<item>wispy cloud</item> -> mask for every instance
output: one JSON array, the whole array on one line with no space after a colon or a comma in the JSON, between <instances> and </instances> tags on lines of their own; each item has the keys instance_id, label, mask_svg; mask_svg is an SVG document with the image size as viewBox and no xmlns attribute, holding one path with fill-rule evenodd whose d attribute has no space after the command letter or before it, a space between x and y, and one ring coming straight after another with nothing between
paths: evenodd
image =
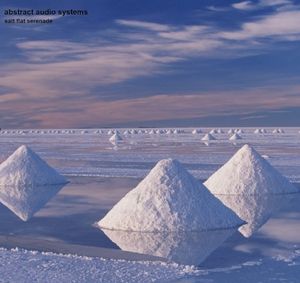
<instances>
[{"instance_id":1,"label":"wispy cloud","mask_svg":"<svg viewBox=\"0 0 300 283\"><path fill-rule=\"evenodd\" d=\"M238 10L242 10L247 11L260 9L268 7L277 7L288 6L293 5L293 2L289 0L261 0L257 2L255 2L248 0L250 1L243 1L232 4L232 7Z\"/></svg>"},{"instance_id":2,"label":"wispy cloud","mask_svg":"<svg viewBox=\"0 0 300 283\"><path fill-rule=\"evenodd\" d=\"M179 100L177 95L170 94L158 95L154 93L148 98L131 99L125 98L106 102L101 96L100 87L119 83L144 76L163 75L174 64L186 60L215 58L234 58L246 55L250 52L262 50L264 53L268 43L264 39L296 41L300 40L300 10L298 6L296 10L278 10L242 23L239 28L220 28L213 23L198 25L175 25L124 19L118 19L109 30L88 35L79 41L53 39L49 40L19 40L15 46L24 60L0 66L0 87L7 89L0 96L0 109L10 124L16 114L26 125L34 122L41 126L52 126L63 120L66 126L75 126L81 123L86 126L89 121L103 121L103 123L138 120L169 119L178 115L187 118L211 115L211 111L249 111L250 107L275 109L279 106L300 105L298 95L300 90L282 89L256 90L237 92L214 92L190 94L184 92ZM261 1L261 5L285 5L290 1L267 0ZM238 7L252 5L249 0ZM244 95L248 98L244 100L237 100ZM76 120L74 121L74 111L76 111ZM107 34L112 35L110 40Z\"/></svg>"}]
</instances>

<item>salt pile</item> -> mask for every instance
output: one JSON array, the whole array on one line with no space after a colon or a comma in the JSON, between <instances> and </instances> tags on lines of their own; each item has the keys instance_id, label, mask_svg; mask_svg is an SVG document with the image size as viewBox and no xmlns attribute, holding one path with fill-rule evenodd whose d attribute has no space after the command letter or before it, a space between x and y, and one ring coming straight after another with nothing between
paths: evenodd
<instances>
[{"instance_id":1,"label":"salt pile","mask_svg":"<svg viewBox=\"0 0 300 283\"><path fill-rule=\"evenodd\" d=\"M236 231L235 229L227 229L198 232L165 233L152 233L136 232L118 231L102 229L105 235L122 250L142 254L150 255L164 258L181 264L198 265L204 261L208 256Z\"/></svg>"},{"instance_id":2,"label":"salt pile","mask_svg":"<svg viewBox=\"0 0 300 283\"><path fill-rule=\"evenodd\" d=\"M0 166L0 202L10 209L24 221L28 220L36 212L44 206L67 182L65 178L58 173L29 148L25 146L21 146L5 161Z\"/></svg>"},{"instance_id":3,"label":"salt pile","mask_svg":"<svg viewBox=\"0 0 300 283\"><path fill-rule=\"evenodd\" d=\"M242 139L240 135L237 133L235 133L228 139L232 141L233 140L238 140Z\"/></svg>"},{"instance_id":4,"label":"salt pile","mask_svg":"<svg viewBox=\"0 0 300 283\"><path fill-rule=\"evenodd\" d=\"M207 134L200 140L205 141L216 140L216 138L211 134L209 133Z\"/></svg>"},{"instance_id":5,"label":"salt pile","mask_svg":"<svg viewBox=\"0 0 300 283\"><path fill-rule=\"evenodd\" d=\"M110 142L114 144L119 142L123 140L123 139L119 133L117 132L111 136L109 140Z\"/></svg>"},{"instance_id":6,"label":"salt pile","mask_svg":"<svg viewBox=\"0 0 300 283\"><path fill-rule=\"evenodd\" d=\"M228 134L234 134L235 130L234 132L234 129L229 129L228 132Z\"/></svg>"},{"instance_id":7,"label":"salt pile","mask_svg":"<svg viewBox=\"0 0 300 283\"><path fill-rule=\"evenodd\" d=\"M273 194L294 193L299 190L295 187L283 176L274 168L261 156L251 147L248 145L244 145L232 158L208 179L204 184L213 194L234 194L232 195L241 194Z\"/></svg>"},{"instance_id":8,"label":"salt pile","mask_svg":"<svg viewBox=\"0 0 300 283\"><path fill-rule=\"evenodd\" d=\"M0 165L0 186L20 186L43 185L64 184L68 181L56 171L52 168L33 151L29 147L22 145L5 161Z\"/></svg>"},{"instance_id":9,"label":"salt pile","mask_svg":"<svg viewBox=\"0 0 300 283\"><path fill-rule=\"evenodd\" d=\"M198 134L203 132L199 129L194 129L192 132L192 134Z\"/></svg>"},{"instance_id":10,"label":"salt pile","mask_svg":"<svg viewBox=\"0 0 300 283\"><path fill-rule=\"evenodd\" d=\"M148 175L138 185L138 186L124 196L107 214L98 224L102 228L107 229L127 231L159 232L166 231L197 231L226 228L232 228L244 224L232 211L225 206L215 197L197 180L190 174L186 170L177 160L166 159L158 162Z\"/></svg>"},{"instance_id":11,"label":"salt pile","mask_svg":"<svg viewBox=\"0 0 300 283\"><path fill-rule=\"evenodd\" d=\"M210 132L210 134L217 134L217 132L218 134L217 129L212 129Z\"/></svg>"}]
</instances>

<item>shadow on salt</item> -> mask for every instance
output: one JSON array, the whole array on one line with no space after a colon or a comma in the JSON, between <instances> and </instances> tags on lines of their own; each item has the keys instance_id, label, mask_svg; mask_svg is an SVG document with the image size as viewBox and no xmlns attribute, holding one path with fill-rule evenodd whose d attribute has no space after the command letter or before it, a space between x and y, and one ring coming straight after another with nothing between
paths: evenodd
<instances>
[{"instance_id":1,"label":"shadow on salt","mask_svg":"<svg viewBox=\"0 0 300 283\"><path fill-rule=\"evenodd\" d=\"M111 230L101 228L102 232L123 251L125 251L154 256L160 257L177 263L191 265L199 265L215 250L237 230L235 229L230 229L212 230L200 232L164 232L160 233L156 232L154 233Z\"/></svg>"},{"instance_id":2,"label":"shadow on salt","mask_svg":"<svg viewBox=\"0 0 300 283\"><path fill-rule=\"evenodd\" d=\"M281 210L285 207L295 198L300 194L298 193L291 194L279 194L275 195L269 194L260 194L248 195L244 194L238 195L222 195L214 194L222 203L233 211L243 220L247 223L239 228L239 232L246 238L250 237L260 228L275 214Z\"/></svg>"},{"instance_id":3,"label":"shadow on salt","mask_svg":"<svg viewBox=\"0 0 300 283\"><path fill-rule=\"evenodd\" d=\"M24 221L28 220L37 212L45 206L47 202L55 196L67 183L66 184L46 185L40 185L18 186L9 186L3 187L0 191L0 199L2 204L4 205Z\"/></svg>"}]
</instances>

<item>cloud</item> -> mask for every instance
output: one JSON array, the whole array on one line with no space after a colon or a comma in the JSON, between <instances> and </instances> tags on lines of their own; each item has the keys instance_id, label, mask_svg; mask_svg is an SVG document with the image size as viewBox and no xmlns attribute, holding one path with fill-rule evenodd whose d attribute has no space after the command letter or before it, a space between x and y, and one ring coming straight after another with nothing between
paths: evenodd
<instances>
[{"instance_id":1,"label":"cloud","mask_svg":"<svg viewBox=\"0 0 300 283\"><path fill-rule=\"evenodd\" d=\"M6 125L20 126L27 127L34 125L41 127L81 127L92 126L96 127L107 126L114 124L134 124L138 126L140 122L152 122L164 120L204 118L219 115L219 116L249 114L256 112L270 110L274 110L291 106L296 107L300 107L300 96L299 98L300 85L294 85L287 88L279 87L275 87L253 88L245 90L235 91L201 92L189 94L163 94L131 99L123 99L111 101L101 101L94 97L85 97L79 96L68 99L60 99L59 102L53 97L46 98L33 101L32 100L22 99L16 104L14 100L8 101L4 104L5 108L11 110L5 112Z\"/></svg>"},{"instance_id":2,"label":"cloud","mask_svg":"<svg viewBox=\"0 0 300 283\"><path fill-rule=\"evenodd\" d=\"M147 22L143 21L125 20L116 20L116 24L117 23L121 25L134 28L147 29L147 30L160 32L169 30L171 28L167 25L164 25L156 23Z\"/></svg>"},{"instance_id":3,"label":"cloud","mask_svg":"<svg viewBox=\"0 0 300 283\"><path fill-rule=\"evenodd\" d=\"M241 29L236 31L221 32L220 36L226 39L233 40L241 40L257 38L265 37L282 40L288 37L286 36L300 36L300 10L295 11L282 11L262 17L262 18L256 21L244 23ZM295 37L296 41L299 38Z\"/></svg>"},{"instance_id":4,"label":"cloud","mask_svg":"<svg viewBox=\"0 0 300 283\"><path fill-rule=\"evenodd\" d=\"M238 10L248 11L260 9L268 7L288 6L289 6L293 4L293 2L289 0L261 0L255 3L251 1L245 1L239 2L232 4L232 7Z\"/></svg>"},{"instance_id":5,"label":"cloud","mask_svg":"<svg viewBox=\"0 0 300 283\"><path fill-rule=\"evenodd\" d=\"M256 9L256 6L250 1L242 1L244 2L240 2L232 4L232 7L236 8L234 9L243 10L251 10Z\"/></svg>"}]
</instances>

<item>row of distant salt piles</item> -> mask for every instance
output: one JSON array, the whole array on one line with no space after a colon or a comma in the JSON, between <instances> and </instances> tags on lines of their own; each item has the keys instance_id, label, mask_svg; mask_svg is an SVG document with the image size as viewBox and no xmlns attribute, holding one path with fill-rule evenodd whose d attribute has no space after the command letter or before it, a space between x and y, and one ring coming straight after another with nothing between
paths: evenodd
<instances>
[{"instance_id":1,"label":"row of distant salt piles","mask_svg":"<svg viewBox=\"0 0 300 283\"><path fill-rule=\"evenodd\" d=\"M241 226L246 222L221 202L217 195L271 195L295 193L299 190L295 187L252 148L248 145L244 145L232 158L208 179L203 185L190 174L178 161L170 159L161 160L138 185L138 186L124 196L106 215L98 224L100 228L113 230L149 232L204 231L215 229L227 229Z\"/></svg>"},{"instance_id":2,"label":"row of distant salt piles","mask_svg":"<svg viewBox=\"0 0 300 283\"><path fill-rule=\"evenodd\" d=\"M54 169L51 167L34 152L28 147L24 145L20 147L9 157L4 162L0 164L0 202L8 208L23 220L26 221L30 218L48 202L68 181Z\"/></svg>"}]
</instances>

